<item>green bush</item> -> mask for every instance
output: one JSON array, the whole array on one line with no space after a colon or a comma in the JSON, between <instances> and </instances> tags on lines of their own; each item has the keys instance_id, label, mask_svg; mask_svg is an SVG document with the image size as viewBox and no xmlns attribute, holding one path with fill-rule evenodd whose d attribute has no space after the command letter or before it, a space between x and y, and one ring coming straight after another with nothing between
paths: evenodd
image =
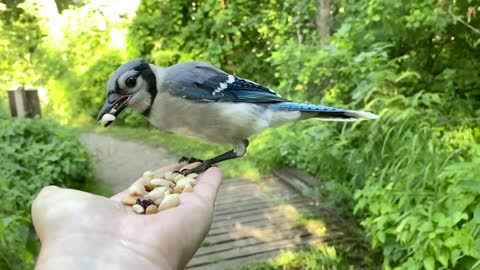
<instances>
[{"instance_id":1,"label":"green bush","mask_svg":"<svg viewBox=\"0 0 480 270\"><path fill-rule=\"evenodd\" d=\"M3 100L1 94L0 97L0 119L5 119L10 116L10 113L8 109L6 101Z\"/></svg>"},{"instance_id":2,"label":"green bush","mask_svg":"<svg viewBox=\"0 0 480 270\"><path fill-rule=\"evenodd\" d=\"M354 207L374 246L383 248L385 269L397 266L401 269L416 269L424 267L428 269L475 269L480 259L480 209L478 205L480 198L480 149L478 145L480 129L474 122L480 111L474 109L478 104L453 96L437 94L420 93L413 97L397 96L371 99L369 105L374 108L381 108L381 120L354 124L333 124L310 121L287 126L277 130L272 130L254 143L259 147L254 151L260 161L270 160L276 164L296 166L325 179L327 192L347 206ZM356 190L354 201L351 194ZM276 143L269 143L274 137Z\"/></svg>"},{"instance_id":3,"label":"green bush","mask_svg":"<svg viewBox=\"0 0 480 270\"><path fill-rule=\"evenodd\" d=\"M38 242L36 241L31 229L30 207L33 199L41 188L51 184L73 188L82 186L86 181L92 177L88 153L82 146L77 138L70 130L60 126L49 120L31 119L12 119L8 120L0 120L0 171L0 192L2 196L2 211L0 215L0 269L31 269L36 255Z\"/></svg>"}]
</instances>

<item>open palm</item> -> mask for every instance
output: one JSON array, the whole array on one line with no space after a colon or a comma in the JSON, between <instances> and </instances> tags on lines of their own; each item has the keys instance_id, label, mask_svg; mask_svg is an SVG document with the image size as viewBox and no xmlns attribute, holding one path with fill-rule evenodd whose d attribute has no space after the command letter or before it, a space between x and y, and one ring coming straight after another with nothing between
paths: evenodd
<instances>
[{"instance_id":1,"label":"open palm","mask_svg":"<svg viewBox=\"0 0 480 270\"><path fill-rule=\"evenodd\" d=\"M212 221L215 198L221 181L221 172L216 168L211 168L199 177L194 192L181 194L181 204L174 208L168 209L153 215L139 215L134 213L131 208L121 204L120 200L128 194L124 191L109 198L75 190L58 188L53 186L44 188L33 203L32 214L34 225L42 244L42 249L35 269L175 269L183 269L199 247L208 232ZM179 169L182 165L177 164L157 170L155 174L162 175L166 171Z\"/></svg>"}]
</instances>

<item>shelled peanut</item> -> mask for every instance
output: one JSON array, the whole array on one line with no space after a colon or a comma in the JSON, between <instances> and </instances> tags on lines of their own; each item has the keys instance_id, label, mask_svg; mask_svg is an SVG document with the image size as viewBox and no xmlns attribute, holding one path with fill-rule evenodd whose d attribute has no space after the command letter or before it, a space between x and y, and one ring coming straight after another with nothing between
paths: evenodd
<instances>
[{"instance_id":1,"label":"shelled peanut","mask_svg":"<svg viewBox=\"0 0 480 270\"><path fill-rule=\"evenodd\" d=\"M142 180L136 182L129 187L129 196L124 198L122 201L123 204L131 206L135 213L140 214L154 214L160 211L175 207L180 204L180 198L179 193L188 192L192 192L195 185L198 174L194 173L185 176L179 173L170 171L165 173L163 177L157 178L152 172L148 171L143 174Z\"/></svg>"}]
</instances>

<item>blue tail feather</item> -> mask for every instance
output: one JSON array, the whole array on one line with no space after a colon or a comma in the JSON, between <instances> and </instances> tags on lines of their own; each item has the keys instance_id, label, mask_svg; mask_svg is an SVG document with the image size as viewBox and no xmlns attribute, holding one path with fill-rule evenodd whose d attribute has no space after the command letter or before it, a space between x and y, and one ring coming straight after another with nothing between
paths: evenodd
<instances>
[{"instance_id":1,"label":"blue tail feather","mask_svg":"<svg viewBox=\"0 0 480 270\"><path fill-rule=\"evenodd\" d=\"M327 106L310 104L291 102L280 102L282 103L271 104L268 108L272 110L289 111L299 111L307 118L315 117L316 118L321 118L327 120L353 121L357 119L377 119L378 115L372 113L345 109Z\"/></svg>"}]
</instances>

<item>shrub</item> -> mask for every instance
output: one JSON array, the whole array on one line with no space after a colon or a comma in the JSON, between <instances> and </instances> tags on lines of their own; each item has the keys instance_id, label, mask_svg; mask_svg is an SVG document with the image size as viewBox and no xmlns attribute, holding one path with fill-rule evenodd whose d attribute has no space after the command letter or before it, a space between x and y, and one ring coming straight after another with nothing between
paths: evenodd
<instances>
[{"instance_id":1,"label":"shrub","mask_svg":"<svg viewBox=\"0 0 480 270\"><path fill-rule=\"evenodd\" d=\"M52 121L36 119L26 119L16 120L11 119L7 120L0 120L0 169L0 192L2 196L2 211L0 215L0 269L31 269L37 252L38 243L33 236L30 212L31 202L42 187L53 184L61 186L78 187L91 177L91 171L88 153L81 145L77 137L69 130L56 124Z\"/></svg>"},{"instance_id":2,"label":"shrub","mask_svg":"<svg viewBox=\"0 0 480 270\"><path fill-rule=\"evenodd\" d=\"M479 106L474 102L446 94L422 93L409 97L400 95L389 97L377 92L377 97L368 103L368 107L381 108L381 120L354 124L335 124L310 121L287 126L277 130L273 130L253 142L259 147L255 152L259 161L272 160L271 167L280 164L299 167L326 180L327 193L354 209L375 246L383 249L385 268L414 269L424 268L429 269L474 269L480 258L480 222L478 202L480 198L480 160L478 143L480 131L474 120L480 112L473 109Z\"/></svg>"}]
</instances>

